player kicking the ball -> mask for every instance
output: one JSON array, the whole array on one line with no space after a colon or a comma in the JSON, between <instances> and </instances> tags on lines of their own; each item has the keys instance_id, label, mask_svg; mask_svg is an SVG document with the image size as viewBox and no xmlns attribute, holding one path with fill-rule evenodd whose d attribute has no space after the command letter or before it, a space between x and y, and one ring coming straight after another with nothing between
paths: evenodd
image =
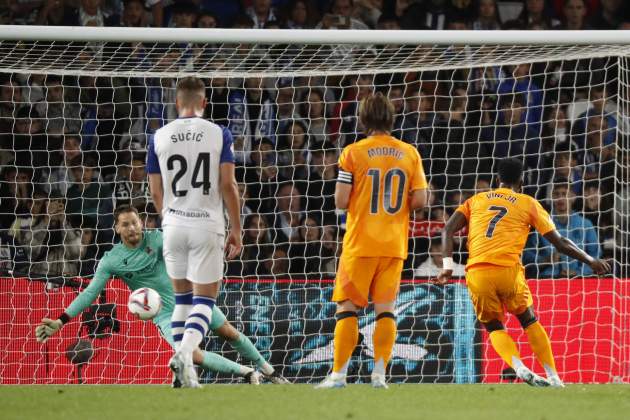
<instances>
[{"instance_id":1,"label":"player kicking the ball","mask_svg":"<svg viewBox=\"0 0 630 420\"><path fill-rule=\"evenodd\" d=\"M369 137L344 148L339 160L339 172L335 194L336 208L347 209L347 229L343 241L343 249L339 264L332 300L337 302L336 323L334 334L334 357L332 373L316 388L335 388L345 386L349 361L358 341L358 324L357 311L367 306L369 296L373 301L376 314L376 327L373 335L374 345L374 368L371 376L372 386L379 388L387 388L385 377L386 370L396 338L395 301L399 288L403 263L407 255L408 231L410 211L424 207L427 200L427 184L419 153L414 147L390 136L394 118L394 107L381 93L366 98L360 103L359 118Z\"/></svg>"},{"instance_id":2,"label":"player kicking the ball","mask_svg":"<svg viewBox=\"0 0 630 420\"><path fill-rule=\"evenodd\" d=\"M43 342L60 330L62 326L85 309L97 298L109 279L115 277L122 279L131 290L148 287L157 291L161 297L162 309L152 320L165 340L174 348L175 344L171 331L171 318L174 306L174 297L171 282L167 274L162 254L163 240L161 231L143 231L142 223L135 208L125 205L115 209L115 229L121 240L99 262L94 277L87 288L78 295L60 317L55 320L44 318L36 330L37 341ZM287 383L261 355L249 339L239 332L228 322L220 309L214 306L210 330L227 340L231 345L243 358L256 364L266 377L274 383ZM256 384L260 383L262 374L249 367L241 365L214 353L195 349L193 353L193 362L205 369L244 377L249 383Z\"/></svg>"},{"instance_id":3,"label":"player kicking the ball","mask_svg":"<svg viewBox=\"0 0 630 420\"><path fill-rule=\"evenodd\" d=\"M498 175L500 188L492 191L480 193L470 198L455 211L446 224L442 236L444 263L436 282L443 285L451 278L453 263L452 254L454 233L468 226L468 256L466 282L478 318L488 332L492 346L505 362L515 370L518 377L530 385L564 387L557 373L549 339L546 332L537 319L533 309L533 299L525 279L524 270L521 264L521 254L532 226L560 252L587 264L599 275L609 272L610 268L607 262L591 257L581 250L571 241L558 233L549 215L535 198L520 193L522 182L522 163L516 159L505 159L500 162ZM517 317L528 338L530 346L546 373L547 379L538 376L523 364L516 345L504 327L504 307Z\"/></svg>"}]
</instances>

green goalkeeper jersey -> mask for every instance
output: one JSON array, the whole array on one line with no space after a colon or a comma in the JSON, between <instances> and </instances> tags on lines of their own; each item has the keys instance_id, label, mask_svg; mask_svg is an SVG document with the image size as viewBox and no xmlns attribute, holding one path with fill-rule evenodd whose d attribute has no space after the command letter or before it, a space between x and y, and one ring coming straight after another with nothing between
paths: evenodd
<instances>
[{"instance_id":1,"label":"green goalkeeper jersey","mask_svg":"<svg viewBox=\"0 0 630 420\"><path fill-rule=\"evenodd\" d=\"M137 248L129 248L122 243L117 244L101 258L93 278L88 287L79 294L65 311L70 318L75 317L92 303L103 289L110 278L115 277L122 279L131 290L147 287L156 290L160 295L162 302L162 307L160 312L152 321L157 324L166 316L170 317L174 307L174 295L172 285L166 270L162 252L163 240L162 232L158 230L143 231L142 241Z\"/></svg>"}]
</instances>

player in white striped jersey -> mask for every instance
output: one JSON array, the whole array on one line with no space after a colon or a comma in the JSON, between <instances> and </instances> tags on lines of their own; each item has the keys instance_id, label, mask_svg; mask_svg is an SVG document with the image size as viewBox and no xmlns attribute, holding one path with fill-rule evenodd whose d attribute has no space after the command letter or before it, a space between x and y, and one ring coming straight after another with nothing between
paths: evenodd
<instances>
[{"instance_id":1,"label":"player in white striped jersey","mask_svg":"<svg viewBox=\"0 0 630 420\"><path fill-rule=\"evenodd\" d=\"M234 171L234 158L231 133L227 129L202 118L206 103L204 82L194 77L187 77L179 81L177 87L176 106L179 118L158 129L148 145L147 168L151 192L156 208L162 214L164 237L163 252L167 271L173 283L176 303L171 322L176 351L168 364L184 387L199 387L197 374L193 366L192 354L208 331L223 272L224 240L225 231L224 208L225 202L230 224L226 243L228 260L239 254L242 244L238 193Z\"/></svg>"}]
</instances>

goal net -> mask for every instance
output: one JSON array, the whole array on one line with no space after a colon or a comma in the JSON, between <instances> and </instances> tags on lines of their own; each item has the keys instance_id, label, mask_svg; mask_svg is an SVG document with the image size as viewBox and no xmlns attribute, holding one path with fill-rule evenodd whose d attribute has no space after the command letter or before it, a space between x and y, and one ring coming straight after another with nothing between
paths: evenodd
<instances>
[{"instance_id":1,"label":"goal net","mask_svg":"<svg viewBox=\"0 0 630 420\"><path fill-rule=\"evenodd\" d=\"M49 28L4 28L0 49L1 228L0 233L0 383L169 383L167 364L171 351L151 323L134 320L127 312L125 279L112 279L93 305L44 345L35 342L34 327L44 316L57 317L89 280L99 259L117 240L112 228L114 207L127 202L139 209L147 229L158 229L160 221L149 196L144 165L147 137L175 117L174 86L181 76L196 75L207 84L206 118L228 127L234 136L244 233L244 252L227 266L219 304L228 318L284 376L295 382L319 382L332 366L335 305L330 302L346 217L335 210L333 196L340 150L364 136L357 114L359 100L377 90L390 98L396 108L395 136L419 148L432 191L428 207L412 215L408 254L396 308L398 333L389 370L391 381L460 383L509 381L512 377L476 321L462 276L467 256L464 231L456 244L457 280L443 287L428 283L441 265L439 234L452 211L470 195L495 187L496 161L509 155L523 160L526 170L524 191L540 200L550 210L557 228L592 255L609 259L615 275L597 279L587 267L557 254L534 232L522 258L539 318L549 333L561 377L570 383L630 381L630 284L628 274L630 87L627 45L602 44L595 33L579 32L584 45L573 45L556 33L545 38L525 32L495 33L420 32L124 30L115 32L85 27L64 35ZM349 372L351 381L363 382L372 369L374 316L369 310L360 319L360 336ZM244 363L226 342L212 335L202 344L208 349ZM509 332L520 344L529 365L536 366L516 321L508 319ZM206 371L202 377L205 382L234 382L238 379Z\"/></svg>"}]
</instances>

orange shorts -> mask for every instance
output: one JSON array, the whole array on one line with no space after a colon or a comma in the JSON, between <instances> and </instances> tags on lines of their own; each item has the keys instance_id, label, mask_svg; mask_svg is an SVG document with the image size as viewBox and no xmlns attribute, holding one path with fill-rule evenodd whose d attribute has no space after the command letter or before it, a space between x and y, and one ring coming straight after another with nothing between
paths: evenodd
<instances>
[{"instance_id":1,"label":"orange shorts","mask_svg":"<svg viewBox=\"0 0 630 420\"><path fill-rule=\"evenodd\" d=\"M494 320L505 321L505 310L517 315L523 312L533 304L533 299L525 278L523 267L519 264L509 267L483 264L471 267L467 270L466 278L469 294L472 300L479 322L485 323Z\"/></svg>"},{"instance_id":2,"label":"orange shorts","mask_svg":"<svg viewBox=\"0 0 630 420\"><path fill-rule=\"evenodd\" d=\"M363 257L347 256L342 253L340 260L332 298L333 303L349 300L359 307L366 307L370 296L373 303L385 303L395 301L399 290L402 270L404 260L400 258L386 257Z\"/></svg>"}]
</instances>

